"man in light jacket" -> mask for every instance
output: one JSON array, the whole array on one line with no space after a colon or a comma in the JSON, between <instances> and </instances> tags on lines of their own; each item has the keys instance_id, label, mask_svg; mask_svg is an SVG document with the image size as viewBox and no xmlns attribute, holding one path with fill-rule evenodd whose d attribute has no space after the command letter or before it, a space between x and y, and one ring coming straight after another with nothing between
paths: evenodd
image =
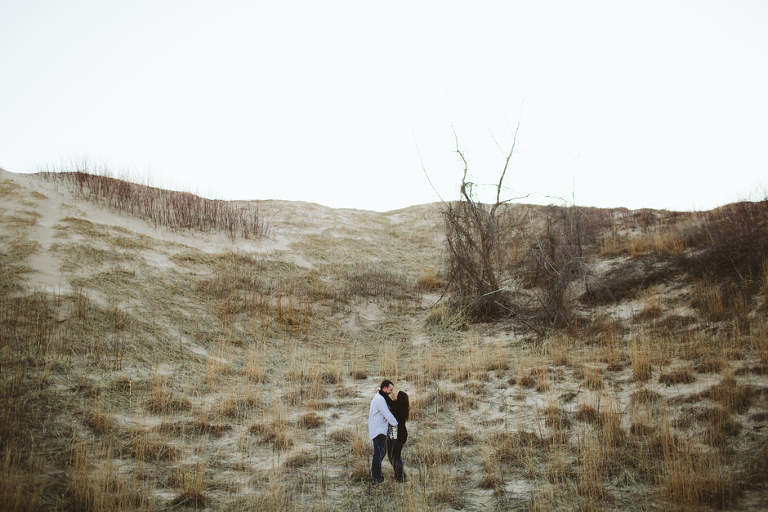
<instances>
[{"instance_id":1,"label":"man in light jacket","mask_svg":"<svg viewBox=\"0 0 768 512\"><path fill-rule=\"evenodd\" d=\"M381 468L381 464L386 452L386 444L388 425L395 427L399 424L391 412L387 402L391 401L389 394L393 391L394 387L393 383L388 380L384 380L381 384L380 388L372 399L370 406L368 428L369 426L369 436L373 442L373 456L371 470L371 476L373 483L378 483L383 482L383 478Z\"/></svg>"}]
</instances>

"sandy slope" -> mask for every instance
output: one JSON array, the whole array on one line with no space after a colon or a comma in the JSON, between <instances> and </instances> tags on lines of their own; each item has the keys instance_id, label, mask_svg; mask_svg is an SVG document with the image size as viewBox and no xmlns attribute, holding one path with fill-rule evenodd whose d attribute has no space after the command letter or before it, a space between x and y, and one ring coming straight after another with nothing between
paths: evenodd
<instances>
[{"instance_id":1,"label":"sandy slope","mask_svg":"<svg viewBox=\"0 0 768 512\"><path fill-rule=\"evenodd\" d=\"M658 378L665 372L694 365L683 352L642 350L653 366L653 378L644 383L635 380L630 345L620 349L614 366L604 347L579 333L562 345L563 335L537 338L509 323L470 326L459 332L433 332L426 321L440 296L426 293L410 300L355 296L340 305L325 297L344 295L335 288L359 274L368 280L378 269L392 270L411 283L422 273L439 270L444 263L442 222L439 204L421 205L387 213L332 209L316 204L275 200L241 203L267 216L271 234L258 240L230 239L221 233L176 232L73 198L63 187L34 176L1 172L0 235L5 245L19 235L38 247L26 260L26 290L73 296L88 288L87 298L108 312L123 312L127 329L104 337L133 338L132 352L121 367L109 370L85 356L73 368L50 377L62 401L82 401L84 412L62 412L56 422L79 425L73 435L93 439L82 417L97 404L82 397L82 389L116 401L104 408L123 432L138 428L149 438L180 451L179 460L165 461L146 473L158 475L154 497L165 504L179 494L169 484L168 467L205 466L207 493L218 506L233 497L257 499L278 467L289 481L297 509L323 500L327 509L387 508L388 500L368 495L364 484L349 479L355 464L353 438L363 437L370 394L380 378L394 374L398 385L412 393L416 412L406 463L419 472L425 502L436 509L526 508L556 504L558 493L574 493L564 508L593 506L575 489L582 466L573 462L597 430L575 418L584 406L601 405L618 417L617 427L624 433L663 414L666 424L688 425L674 431L697 445L704 431L699 414L711 405L698 397L723 379L722 372L701 372L693 382L669 385ZM572 442L555 455L574 464L560 475L570 483L559 486L550 458L536 456L507 471L499 489L480 488L493 435L526 430L544 438L554 433L547 411L557 409L573 426ZM765 442L765 395L768 383L754 356L741 353L724 362L728 371L762 398L737 415L740 437L728 444L746 453ZM636 295L631 299L581 313L620 322L630 338L644 329L634 318L647 306L650 295ZM650 492L646 483L633 486L616 478L605 483L610 499L599 503L610 509L645 509ZM205 296L205 290L247 277L250 288L263 287L259 314L238 312L251 290L235 287L216 303ZM283 451L254 441L253 425L265 425L279 417L296 442ZM219 437L157 436L159 427L200 420L228 427ZM693 313L680 282L661 283L655 291L668 306L664 316L690 317ZM151 398L162 394L189 399L190 408L172 413L152 413ZM304 305L296 307L298 321L310 324L305 332L277 320L275 310L287 307L288 296ZM126 408L123 397L107 393L130 376L137 389L133 410ZM633 263L626 255L592 262L598 276ZM435 501L435 479L444 478L456 489L448 501ZM733 510L766 507L765 493L751 493ZM142 465L129 457L114 457L124 475L134 475ZM321 429L300 428L301 418L311 412L322 417ZM264 366L266 382L252 382L247 376L253 361ZM286 461L304 453L312 458L308 468L291 468ZM248 399L259 405L238 413L226 412L225 407ZM472 434L473 442L465 446L452 441L462 427ZM74 262L69 255L83 247L99 256ZM76 315L62 308L61 323L76 325ZM654 397L653 404L637 404L637 394ZM530 386L521 384L533 371L540 381ZM366 375L358 379L349 376L361 363ZM78 231L78 221L88 220L87 231ZM655 497L649 508L663 507ZM247 256L244 264L229 256ZM335 432L342 441L327 441ZM564 362L552 362L557 353Z\"/></svg>"},{"instance_id":2,"label":"sandy slope","mask_svg":"<svg viewBox=\"0 0 768 512\"><path fill-rule=\"evenodd\" d=\"M53 227L64 217L84 218L93 223L122 228L137 234L147 236L167 245L182 244L207 253L227 251L271 255L276 254L303 266L312 266L313 262L303 257L299 251L292 250L292 243L306 237L358 238L363 244L374 245L375 238L386 232L403 231L422 234L428 232L437 247L440 243L438 205L422 205L386 213L348 209L333 209L314 203L273 200L256 201L242 204L257 208L268 220L272 228L268 237L252 241L239 238L232 240L221 233L174 232L117 212L111 212L91 202L76 199L59 185L43 180L38 175L11 173L0 169L0 179L14 183L18 188L11 196L3 199L5 209L31 209L37 213L38 221L28 230L27 237L41 248L28 263L33 270L28 276L31 287L51 291L70 291L58 268L62 262L49 250L56 241ZM161 265L162 258L155 261ZM148 251L145 256L152 259Z\"/></svg>"}]
</instances>

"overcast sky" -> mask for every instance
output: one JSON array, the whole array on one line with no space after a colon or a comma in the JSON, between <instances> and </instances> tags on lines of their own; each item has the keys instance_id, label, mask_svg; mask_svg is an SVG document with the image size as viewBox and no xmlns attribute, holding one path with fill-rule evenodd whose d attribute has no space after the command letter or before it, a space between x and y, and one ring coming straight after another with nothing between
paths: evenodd
<instances>
[{"instance_id":1,"label":"overcast sky","mask_svg":"<svg viewBox=\"0 0 768 512\"><path fill-rule=\"evenodd\" d=\"M768 1L679 1L350 1L52 1L2 0L0 8L0 167L10 172L33 172L42 166L85 157L139 181L222 199L280 199L313 201L324 205L383 211L457 197L462 168L455 151L454 131L469 163L470 179L482 185L497 182L519 121L517 142L506 181L506 197L526 196L529 202L573 201L580 205L666 208L679 210L706 209L765 192L768 180ZM437 191L427 181L421 161Z\"/></svg>"}]
</instances>

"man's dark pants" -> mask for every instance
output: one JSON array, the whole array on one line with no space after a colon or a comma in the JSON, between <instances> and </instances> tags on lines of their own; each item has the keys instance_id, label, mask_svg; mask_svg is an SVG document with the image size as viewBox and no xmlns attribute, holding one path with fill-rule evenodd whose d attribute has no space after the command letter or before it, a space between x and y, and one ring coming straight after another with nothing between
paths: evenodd
<instances>
[{"instance_id":1,"label":"man's dark pants","mask_svg":"<svg viewBox=\"0 0 768 512\"><path fill-rule=\"evenodd\" d=\"M371 477L373 482L376 483L383 482L383 477L381 467L382 461L386 453L386 442L387 438L386 434L378 434L373 440L373 456L371 470Z\"/></svg>"}]
</instances>

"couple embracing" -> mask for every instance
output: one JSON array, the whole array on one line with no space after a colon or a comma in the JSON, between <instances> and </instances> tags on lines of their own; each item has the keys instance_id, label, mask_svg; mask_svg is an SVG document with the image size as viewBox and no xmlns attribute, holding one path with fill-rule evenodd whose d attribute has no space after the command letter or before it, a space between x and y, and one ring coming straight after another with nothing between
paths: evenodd
<instances>
[{"instance_id":1,"label":"couple embracing","mask_svg":"<svg viewBox=\"0 0 768 512\"><path fill-rule=\"evenodd\" d=\"M409 397L404 391L399 391L393 400L390 396L395 388L390 380L384 380L371 401L369 415L369 436L373 442L373 456L371 470L371 478L374 483L383 482L381 465L385 452L393 467L396 481L402 482L406 480L401 457L402 448L407 439L408 433L405 425L409 415Z\"/></svg>"}]
</instances>

